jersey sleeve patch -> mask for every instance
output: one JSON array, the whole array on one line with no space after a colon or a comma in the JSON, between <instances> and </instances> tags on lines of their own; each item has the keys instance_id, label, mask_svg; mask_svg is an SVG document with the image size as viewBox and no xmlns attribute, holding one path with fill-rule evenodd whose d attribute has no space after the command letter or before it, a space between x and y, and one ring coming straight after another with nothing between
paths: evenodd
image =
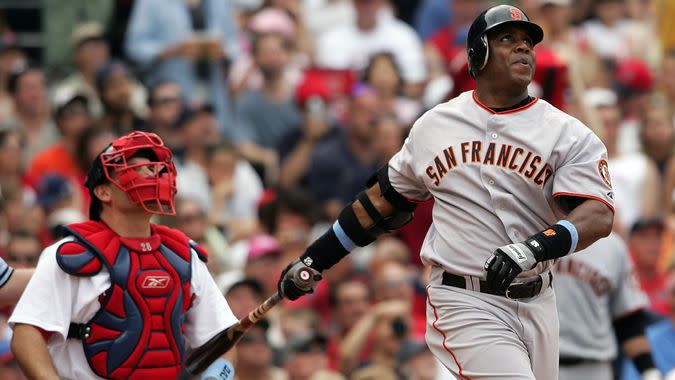
<instances>
[{"instance_id":1,"label":"jersey sleeve patch","mask_svg":"<svg viewBox=\"0 0 675 380\"><path fill-rule=\"evenodd\" d=\"M78 242L65 242L58 247L56 257L57 263L62 270L69 274L79 276L92 276L96 274L100 271L102 265L100 259L97 254L93 252L85 246Z\"/></svg>"},{"instance_id":2,"label":"jersey sleeve patch","mask_svg":"<svg viewBox=\"0 0 675 380\"><path fill-rule=\"evenodd\" d=\"M607 161L603 159L601 159L598 164L598 171L603 182L611 189L612 187L611 179L610 175L609 168Z\"/></svg>"}]
</instances>

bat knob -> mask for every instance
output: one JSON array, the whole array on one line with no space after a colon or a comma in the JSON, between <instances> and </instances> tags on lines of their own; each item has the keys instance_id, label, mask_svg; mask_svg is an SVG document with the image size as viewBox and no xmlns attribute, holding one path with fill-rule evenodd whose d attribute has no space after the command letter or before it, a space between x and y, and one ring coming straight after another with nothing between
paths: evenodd
<instances>
[{"instance_id":1,"label":"bat knob","mask_svg":"<svg viewBox=\"0 0 675 380\"><path fill-rule=\"evenodd\" d=\"M294 273L293 280L296 286L305 290L310 290L315 284L315 282L321 279L320 273L313 269L308 267L300 268Z\"/></svg>"}]
</instances>

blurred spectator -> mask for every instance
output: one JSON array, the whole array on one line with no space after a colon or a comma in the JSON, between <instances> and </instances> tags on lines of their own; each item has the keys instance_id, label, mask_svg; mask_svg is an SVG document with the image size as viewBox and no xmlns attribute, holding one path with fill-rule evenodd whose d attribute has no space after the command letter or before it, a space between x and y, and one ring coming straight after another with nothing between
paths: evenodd
<instances>
[{"instance_id":1,"label":"blurred spectator","mask_svg":"<svg viewBox=\"0 0 675 380\"><path fill-rule=\"evenodd\" d=\"M454 0L423 0L419 2L413 25L415 30L422 40L426 40L436 32L456 19L453 13L453 6ZM471 1L467 1L469 4Z\"/></svg>"},{"instance_id":2,"label":"blurred spectator","mask_svg":"<svg viewBox=\"0 0 675 380\"><path fill-rule=\"evenodd\" d=\"M69 208L62 208L54 211L47 217L47 227L51 241L51 242L55 242L65 237L63 227L69 224L83 222L87 220L81 209Z\"/></svg>"},{"instance_id":3,"label":"blurred spectator","mask_svg":"<svg viewBox=\"0 0 675 380\"><path fill-rule=\"evenodd\" d=\"M230 240L235 241L247 238L258 229L258 224L256 220L257 212L257 203L263 191L262 182L251 165L240 157L234 146L228 142L222 142L209 149L206 169L210 194L209 221L225 230Z\"/></svg>"},{"instance_id":4,"label":"blurred spectator","mask_svg":"<svg viewBox=\"0 0 675 380\"><path fill-rule=\"evenodd\" d=\"M88 109L88 100L83 94L75 92L72 88L62 87L55 91L52 100L52 107L53 117L61 137L56 143L37 153L29 165L26 174L28 180L37 183L47 174L58 174L76 183L86 174L79 166L77 162L77 143L85 131L90 128L92 121ZM82 193L86 192L82 186Z\"/></svg>"},{"instance_id":5,"label":"blurred spectator","mask_svg":"<svg viewBox=\"0 0 675 380\"><path fill-rule=\"evenodd\" d=\"M655 162L661 175L665 174L666 167L668 162L672 156L675 148L675 129L673 123L673 113L671 107L661 97L652 97L651 101L642 109L642 115L640 133L639 137L644 153Z\"/></svg>"},{"instance_id":6,"label":"blurred spectator","mask_svg":"<svg viewBox=\"0 0 675 380\"><path fill-rule=\"evenodd\" d=\"M207 173L208 161L208 148L219 140L218 127L213 108L209 105L189 108L182 113L178 123L178 130L180 134L180 149L176 152L178 169L177 182L178 191L184 196L189 196L199 200L201 206L206 210L210 210L210 192Z\"/></svg>"},{"instance_id":7,"label":"blurred spectator","mask_svg":"<svg viewBox=\"0 0 675 380\"><path fill-rule=\"evenodd\" d=\"M409 98L402 96L403 89L405 84L395 57L392 53L386 52L374 54L371 58L363 73L362 81L366 84L370 85L377 94L380 104L380 112L385 113L391 113L397 117L401 124L411 126L421 112L421 107L420 103Z\"/></svg>"},{"instance_id":8,"label":"blurred spectator","mask_svg":"<svg viewBox=\"0 0 675 380\"><path fill-rule=\"evenodd\" d=\"M225 271L229 267L227 259L229 248L226 239L219 230L208 222L206 212L196 200L180 196L176 200L176 228L183 232L197 243L208 252L209 258L207 266L211 275L216 278Z\"/></svg>"},{"instance_id":9,"label":"blurred spectator","mask_svg":"<svg viewBox=\"0 0 675 380\"><path fill-rule=\"evenodd\" d=\"M366 67L368 61L373 54L385 51L392 53L401 67L402 76L406 86L403 92L408 95L416 96L421 93L422 85L426 78L426 69L421 41L412 28L381 10L388 5L387 0L353 0L356 13L355 19L348 24L336 26L319 37L316 42L316 64L320 67L335 69L344 69L361 70Z\"/></svg>"},{"instance_id":10,"label":"blurred spectator","mask_svg":"<svg viewBox=\"0 0 675 380\"><path fill-rule=\"evenodd\" d=\"M377 138L374 143L374 149L377 153L378 157L378 162L379 166L387 164L392 157L400 150L407 135L408 130L400 120L394 114L384 114L378 118L374 126Z\"/></svg>"},{"instance_id":11,"label":"blurred spectator","mask_svg":"<svg viewBox=\"0 0 675 380\"><path fill-rule=\"evenodd\" d=\"M97 71L95 79L96 83L96 87L103 107L103 114L97 122L97 128L110 130L121 135L127 134L135 130L144 131L148 129L147 125L144 120L140 117L132 107L133 77L124 63L116 60L112 60L107 63Z\"/></svg>"},{"instance_id":12,"label":"blurred spectator","mask_svg":"<svg viewBox=\"0 0 675 380\"><path fill-rule=\"evenodd\" d=\"M407 315L410 319L407 326L413 337L423 339L426 329L426 312L423 307L414 307L418 305L415 283L416 279L415 273L407 265L391 260L381 264L376 272L371 273L373 277L372 281L373 297L375 302L391 301L396 300L403 303L407 306Z\"/></svg>"},{"instance_id":13,"label":"blurred spectator","mask_svg":"<svg viewBox=\"0 0 675 380\"><path fill-rule=\"evenodd\" d=\"M283 307L279 309L279 319L281 332L286 343L286 352L292 351L294 346L292 341L303 340L316 334L321 330L321 322L318 313L311 308L307 307L297 307L295 308ZM288 368L285 368L289 373L292 371ZM283 358L285 363L288 356ZM322 340L327 340L321 335ZM325 351L325 346L323 350Z\"/></svg>"},{"instance_id":14,"label":"blurred spectator","mask_svg":"<svg viewBox=\"0 0 675 380\"><path fill-rule=\"evenodd\" d=\"M9 182L2 184L2 191L4 215L7 231L12 232L21 230L25 230L37 233L43 226L44 215L41 208L37 205L35 193L18 183Z\"/></svg>"},{"instance_id":15,"label":"blurred spectator","mask_svg":"<svg viewBox=\"0 0 675 380\"><path fill-rule=\"evenodd\" d=\"M262 379L271 380L288 380L288 376L285 371L272 365L273 351L267 339L266 334L269 327L269 322L264 319L258 322L245 334L241 338L237 344L236 357L236 368L234 380L258 380Z\"/></svg>"},{"instance_id":16,"label":"blurred spectator","mask_svg":"<svg viewBox=\"0 0 675 380\"><path fill-rule=\"evenodd\" d=\"M398 375L395 370L387 366L381 365L372 365L364 368L360 369L353 374L350 378L352 380L371 380L375 379L382 380L400 380Z\"/></svg>"},{"instance_id":17,"label":"blurred spectator","mask_svg":"<svg viewBox=\"0 0 675 380\"><path fill-rule=\"evenodd\" d=\"M309 193L296 188L276 190L272 198L259 207L259 219L263 228L277 239L284 257L281 261L285 261L290 257L296 257L303 252L309 243L312 236L312 230L316 221L316 211L315 202Z\"/></svg>"},{"instance_id":18,"label":"blurred spectator","mask_svg":"<svg viewBox=\"0 0 675 380\"><path fill-rule=\"evenodd\" d=\"M159 135L164 141L166 145L175 148L180 147L180 134L178 130L181 113L185 107L182 100L182 94L181 89L177 82L167 79L156 83L149 88L147 101L148 105L148 124L149 130Z\"/></svg>"},{"instance_id":19,"label":"blurred spectator","mask_svg":"<svg viewBox=\"0 0 675 380\"><path fill-rule=\"evenodd\" d=\"M73 62L76 70L70 76L59 82L59 87L71 88L71 91L79 93L85 96L89 103L90 110L95 117L100 117L103 112L96 88L96 74L100 68L104 66L110 59L109 46L103 34L103 28L100 24L93 22L77 25L74 29L70 37L70 46Z\"/></svg>"},{"instance_id":20,"label":"blurred spectator","mask_svg":"<svg viewBox=\"0 0 675 380\"><path fill-rule=\"evenodd\" d=\"M406 245L400 240L392 236L382 236L375 243L373 254L370 260L368 269L369 273L377 273L380 271L382 266L391 261L393 261L403 266L407 266L410 262L410 253Z\"/></svg>"},{"instance_id":21,"label":"blurred spectator","mask_svg":"<svg viewBox=\"0 0 675 380\"><path fill-rule=\"evenodd\" d=\"M615 219L615 230L625 237L628 231L635 221L642 217L654 216L659 208L660 177L656 166L648 156L640 152L622 153L619 147L621 113L617 103L617 95L611 89L593 88L587 91L584 96L584 101L597 115L603 131L601 139L607 148L609 162L612 178L612 185L615 196L615 201L618 206Z\"/></svg>"},{"instance_id":22,"label":"blurred spectator","mask_svg":"<svg viewBox=\"0 0 675 380\"><path fill-rule=\"evenodd\" d=\"M288 85L294 88L302 76L302 71L308 62L306 54L298 49L299 39L301 30L298 24L299 20L295 18L287 10L268 6L254 13L247 23L247 33L253 37L245 42L255 45L255 36L270 34L275 34L283 38L288 48L288 61L281 74ZM231 92L235 98L245 91L261 89L265 80L264 75L253 56L252 47L248 46L246 54L240 54L230 70L228 80Z\"/></svg>"},{"instance_id":23,"label":"blurred spectator","mask_svg":"<svg viewBox=\"0 0 675 380\"><path fill-rule=\"evenodd\" d=\"M69 39L73 26L85 22L95 22L105 26L111 16L113 0L96 1L82 0L69 0L67 7L61 0L44 0L41 2L43 9L41 17L44 37L44 50L43 55L46 66L57 73L63 73L68 65Z\"/></svg>"},{"instance_id":24,"label":"blurred spectator","mask_svg":"<svg viewBox=\"0 0 675 380\"><path fill-rule=\"evenodd\" d=\"M6 41L0 41L0 125L10 120L13 113L13 103L11 95L8 91L7 83L10 74L13 68L20 67L25 64L27 58L23 50L12 42Z\"/></svg>"},{"instance_id":25,"label":"blurred spectator","mask_svg":"<svg viewBox=\"0 0 675 380\"><path fill-rule=\"evenodd\" d=\"M300 186L306 188L308 184L308 172L311 158L318 144L339 131L328 104L329 90L327 85L320 81L304 80L296 91L296 97L302 116L301 124L288 131L282 136L277 148L279 153L280 165L279 185L283 188L288 188Z\"/></svg>"},{"instance_id":26,"label":"blurred spectator","mask_svg":"<svg viewBox=\"0 0 675 380\"><path fill-rule=\"evenodd\" d=\"M22 159L24 163L30 162L35 154L58 140L58 132L50 118L49 108L47 100L47 91L45 79L43 72L39 67L30 65L22 65L14 68L10 73L7 82L7 91L13 97L14 112L13 117L7 124L19 130L25 138L25 145L22 151Z\"/></svg>"},{"instance_id":27,"label":"blurred spectator","mask_svg":"<svg viewBox=\"0 0 675 380\"><path fill-rule=\"evenodd\" d=\"M37 194L37 201L40 206L44 210L47 218L54 211L65 208L69 208L82 209L80 198L77 196L72 179L56 174L47 174L38 181L36 186Z\"/></svg>"},{"instance_id":28,"label":"blurred spectator","mask_svg":"<svg viewBox=\"0 0 675 380\"><path fill-rule=\"evenodd\" d=\"M162 78L171 78L179 83L183 93L189 104L208 102L214 106L220 130L229 135L234 129L227 91L224 85L229 65L239 54L237 29L234 10L230 1L208 0L145 0L136 2L133 8L127 31L125 46L127 54L141 66L144 72L145 83L152 84Z\"/></svg>"},{"instance_id":29,"label":"blurred spectator","mask_svg":"<svg viewBox=\"0 0 675 380\"><path fill-rule=\"evenodd\" d=\"M339 352L341 373L350 374L357 368L363 366L383 366L395 371L398 367L397 355L403 343L409 335L409 309L405 302L397 300L389 300L374 305L366 314L361 317L357 323L346 335L340 344ZM366 362L360 364L358 355L370 337L372 350Z\"/></svg>"},{"instance_id":30,"label":"blurred spectator","mask_svg":"<svg viewBox=\"0 0 675 380\"><path fill-rule=\"evenodd\" d=\"M22 183L23 171L23 166L21 160L21 154L24 148L24 142L20 132L15 129L0 129L0 184L12 183L17 184Z\"/></svg>"},{"instance_id":31,"label":"blurred spectator","mask_svg":"<svg viewBox=\"0 0 675 380\"><path fill-rule=\"evenodd\" d=\"M57 88L68 88L72 91L82 94L87 98L90 112L96 118L101 117L104 111L97 89L96 78L96 73L110 61L110 51L108 41L104 35L102 25L93 21L76 25L70 38L70 47L75 71L63 80L58 82ZM146 93L144 87L133 80L131 94L131 106L136 114L144 116L146 112L145 103Z\"/></svg>"},{"instance_id":32,"label":"blurred spectator","mask_svg":"<svg viewBox=\"0 0 675 380\"><path fill-rule=\"evenodd\" d=\"M309 33L315 37L315 41L319 39L322 35L331 29L349 24L355 16L354 6L351 0L311 0L302 2L302 11L305 17L306 25Z\"/></svg>"},{"instance_id":33,"label":"blurred spectator","mask_svg":"<svg viewBox=\"0 0 675 380\"><path fill-rule=\"evenodd\" d=\"M661 65L661 69L658 81L661 87L661 89L670 107L675 107L675 48L665 52Z\"/></svg>"},{"instance_id":34,"label":"blurred spectator","mask_svg":"<svg viewBox=\"0 0 675 380\"><path fill-rule=\"evenodd\" d=\"M236 117L237 121L236 134L237 145L243 157L261 168L267 183L275 183L278 176L278 154L275 150L283 135L292 128L300 125L301 121L299 112L293 98L293 89L284 76L284 72L289 62L289 49L288 42L280 34L268 33L254 37L252 52L256 64L263 76L263 84L261 90L249 90L240 95L236 101Z\"/></svg>"},{"instance_id":35,"label":"blurred spectator","mask_svg":"<svg viewBox=\"0 0 675 380\"><path fill-rule=\"evenodd\" d=\"M360 84L354 91L351 98L349 112L349 120L340 134L330 138L318 145L312 156L309 174L309 188L320 204L328 219L336 218L343 206L352 199L354 194L360 191L377 166L377 156L373 148L376 138L374 126L378 115L378 99L376 93L371 89Z\"/></svg>"},{"instance_id":36,"label":"blurred spectator","mask_svg":"<svg viewBox=\"0 0 675 380\"><path fill-rule=\"evenodd\" d=\"M450 5L450 11L453 15L453 19L444 24L435 33L431 34L425 38L425 43L427 48L435 49L436 54L444 61L446 65L456 65L455 58L462 61L466 59L466 41L469 28L474 19L484 8L484 1L480 0L446 0Z\"/></svg>"},{"instance_id":37,"label":"blurred spectator","mask_svg":"<svg viewBox=\"0 0 675 380\"><path fill-rule=\"evenodd\" d=\"M33 268L36 266L42 250L42 245L40 240L36 234L30 231L23 230L19 230L10 234L6 249L6 259L8 264L14 268Z\"/></svg>"},{"instance_id":38,"label":"blurred spectator","mask_svg":"<svg viewBox=\"0 0 675 380\"><path fill-rule=\"evenodd\" d=\"M640 219L632 226L628 243L637 276L643 290L649 298L652 310L662 315L668 315L669 309L668 300L668 295L665 291L667 276L658 266L658 262L662 247L663 232L665 227L663 223L660 219Z\"/></svg>"},{"instance_id":39,"label":"blurred spectator","mask_svg":"<svg viewBox=\"0 0 675 380\"><path fill-rule=\"evenodd\" d=\"M619 148L621 152L632 152L640 150L640 140L639 135L641 127L640 124L643 118L643 112L650 101L650 94L653 87L653 75L650 69L645 62L639 59L627 59L619 62L613 73L614 82L619 98L619 103L622 113L621 133L619 143Z\"/></svg>"},{"instance_id":40,"label":"blurred spectator","mask_svg":"<svg viewBox=\"0 0 675 380\"><path fill-rule=\"evenodd\" d=\"M398 354L398 360L400 364L403 377L410 380L437 380L439 377L440 369L437 361L424 341L410 340L403 344Z\"/></svg>"},{"instance_id":41,"label":"blurred spectator","mask_svg":"<svg viewBox=\"0 0 675 380\"><path fill-rule=\"evenodd\" d=\"M121 57L125 56L125 51L124 46L128 27L128 23L131 15L132 9L136 0L112 0L113 3L111 15L107 24L106 34L108 38L112 55L116 57Z\"/></svg>"},{"instance_id":42,"label":"blurred spectator","mask_svg":"<svg viewBox=\"0 0 675 380\"><path fill-rule=\"evenodd\" d=\"M284 363L284 367L289 375L289 380L312 380L312 375L320 371L326 371L328 367L327 340L325 336L319 333L312 332L308 335L295 337L288 342L286 350L287 357Z\"/></svg>"},{"instance_id":43,"label":"blurred spectator","mask_svg":"<svg viewBox=\"0 0 675 380\"><path fill-rule=\"evenodd\" d=\"M541 18L546 35L542 45L549 47L553 52L565 65L567 69L567 79L572 97L565 102L565 109L575 114L581 119L593 130L599 134L600 127L597 117L584 101L584 93L588 87L601 86L598 82L609 83L608 79L597 79L603 72L603 63L600 58L592 49L582 47L579 34L572 22L572 16L574 8L577 4L573 4L572 0L539 0Z\"/></svg>"},{"instance_id":44,"label":"blurred spectator","mask_svg":"<svg viewBox=\"0 0 675 380\"><path fill-rule=\"evenodd\" d=\"M250 277L246 277L235 282L226 289L225 293L225 297L234 315L240 319L247 315L253 310L254 310L264 301L262 285L255 279Z\"/></svg>"},{"instance_id":45,"label":"blurred spectator","mask_svg":"<svg viewBox=\"0 0 675 380\"><path fill-rule=\"evenodd\" d=\"M623 59L630 56L631 40L631 33L635 28L635 22L626 18L626 10L624 0L596 0L594 4L595 17L583 23L581 29L584 38L593 50L599 54L602 58L613 61Z\"/></svg>"},{"instance_id":46,"label":"blurred spectator","mask_svg":"<svg viewBox=\"0 0 675 380\"><path fill-rule=\"evenodd\" d=\"M259 235L252 237L249 241L248 256L244 270L244 274L255 279L261 283L264 297L269 297L277 291L276 285L278 280L279 274L283 268L281 267L282 263L280 260L280 248L276 239L268 235Z\"/></svg>"},{"instance_id":47,"label":"blurred spectator","mask_svg":"<svg viewBox=\"0 0 675 380\"><path fill-rule=\"evenodd\" d=\"M338 281L331 286L330 293L330 303L333 317L331 329L332 333L329 337L328 345L329 361L329 367L333 369L340 369L339 356L339 348L342 340L364 315L369 312L371 297L370 290L368 286L364 281L353 276L349 276ZM365 345L357 352L353 353L360 360L366 360L369 349Z\"/></svg>"}]
</instances>

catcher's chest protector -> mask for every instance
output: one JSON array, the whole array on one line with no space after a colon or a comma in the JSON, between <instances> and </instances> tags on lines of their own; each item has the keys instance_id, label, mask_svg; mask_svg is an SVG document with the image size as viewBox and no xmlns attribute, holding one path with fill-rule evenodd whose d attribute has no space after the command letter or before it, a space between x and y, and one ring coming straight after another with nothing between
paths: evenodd
<instances>
[{"instance_id":1,"label":"catcher's chest protector","mask_svg":"<svg viewBox=\"0 0 675 380\"><path fill-rule=\"evenodd\" d=\"M174 379L179 375L184 351L184 317L191 304L191 285L190 247L195 248L202 258L203 251L179 231L160 226L152 225L153 235L147 239L126 239L118 236L102 223L91 221L67 226L67 233L74 236L76 241L63 243L57 250L57 261L62 270L74 276L92 276L98 273L104 265L109 272L111 283L110 288L98 298L102 308L84 325L71 324L70 336L82 339L85 356L92 370L100 377L112 379ZM72 334L75 325L79 331Z\"/></svg>"}]
</instances>

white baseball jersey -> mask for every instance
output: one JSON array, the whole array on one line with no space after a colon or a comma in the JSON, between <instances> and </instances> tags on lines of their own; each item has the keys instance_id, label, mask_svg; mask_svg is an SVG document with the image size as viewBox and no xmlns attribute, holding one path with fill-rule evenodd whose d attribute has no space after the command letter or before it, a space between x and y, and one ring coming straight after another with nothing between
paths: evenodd
<instances>
[{"instance_id":1,"label":"white baseball jersey","mask_svg":"<svg viewBox=\"0 0 675 380\"><path fill-rule=\"evenodd\" d=\"M484 105L469 91L426 112L414 125L402 148L389 162L389 175L392 185L399 193L413 200L424 200L434 196L433 221L420 252L425 264L438 265L453 274L484 277L483 264L497 247L523 240L559 220L554 213L555 196L569 195L600 200L613 210L613 197L605 147L595 134L582 123L541 99L535 99L527 105L497 114ZM521 273L520 277L528 277L546 270L552 263L539 263L533 270Z\"/></svg>"},{"instance_id":2,"label":"white baseball jersey","mask_svg":"<svg viewBox=\"0 0 675 380\"><path fill-rule=\"evenodd\" d=\"M78 277L70 275L61 270L56 261L56 249L63 243L74 239L68 237L44 249L42 253L36 269L9 320L11 327L18 323L29 324L53 333L48 342L48 348L59 377L63 379L100 379L92 371L84 355L81 341L67 338L70 323L84 323L89 321L100 308L98 296L110 288L110 276L105 268L92 277ZM191 249L191 282L192 290L196 297L191 308L186 315L186 326L185 335L192 347L202 345L217 333L238 322L209 273L205 265Z\"/></svg>"},{"instance_id":3,"label":"white baseball jersey","mask_svg":"<svg viewBox=\"0 0 675 380\"><path fill-rule=\"evenodd\" d=\"M554 287L556 294L560 324L560 356L606 361L612 361L617 356L617 345L612 324L614 320L640 309L648 307L648 298L641 290L634 274L627 247L618 235L612 234L606 238L600 239L587 248L572 255L558 260L554 267L555 278Z\"/></svg>"}]
</instances>

